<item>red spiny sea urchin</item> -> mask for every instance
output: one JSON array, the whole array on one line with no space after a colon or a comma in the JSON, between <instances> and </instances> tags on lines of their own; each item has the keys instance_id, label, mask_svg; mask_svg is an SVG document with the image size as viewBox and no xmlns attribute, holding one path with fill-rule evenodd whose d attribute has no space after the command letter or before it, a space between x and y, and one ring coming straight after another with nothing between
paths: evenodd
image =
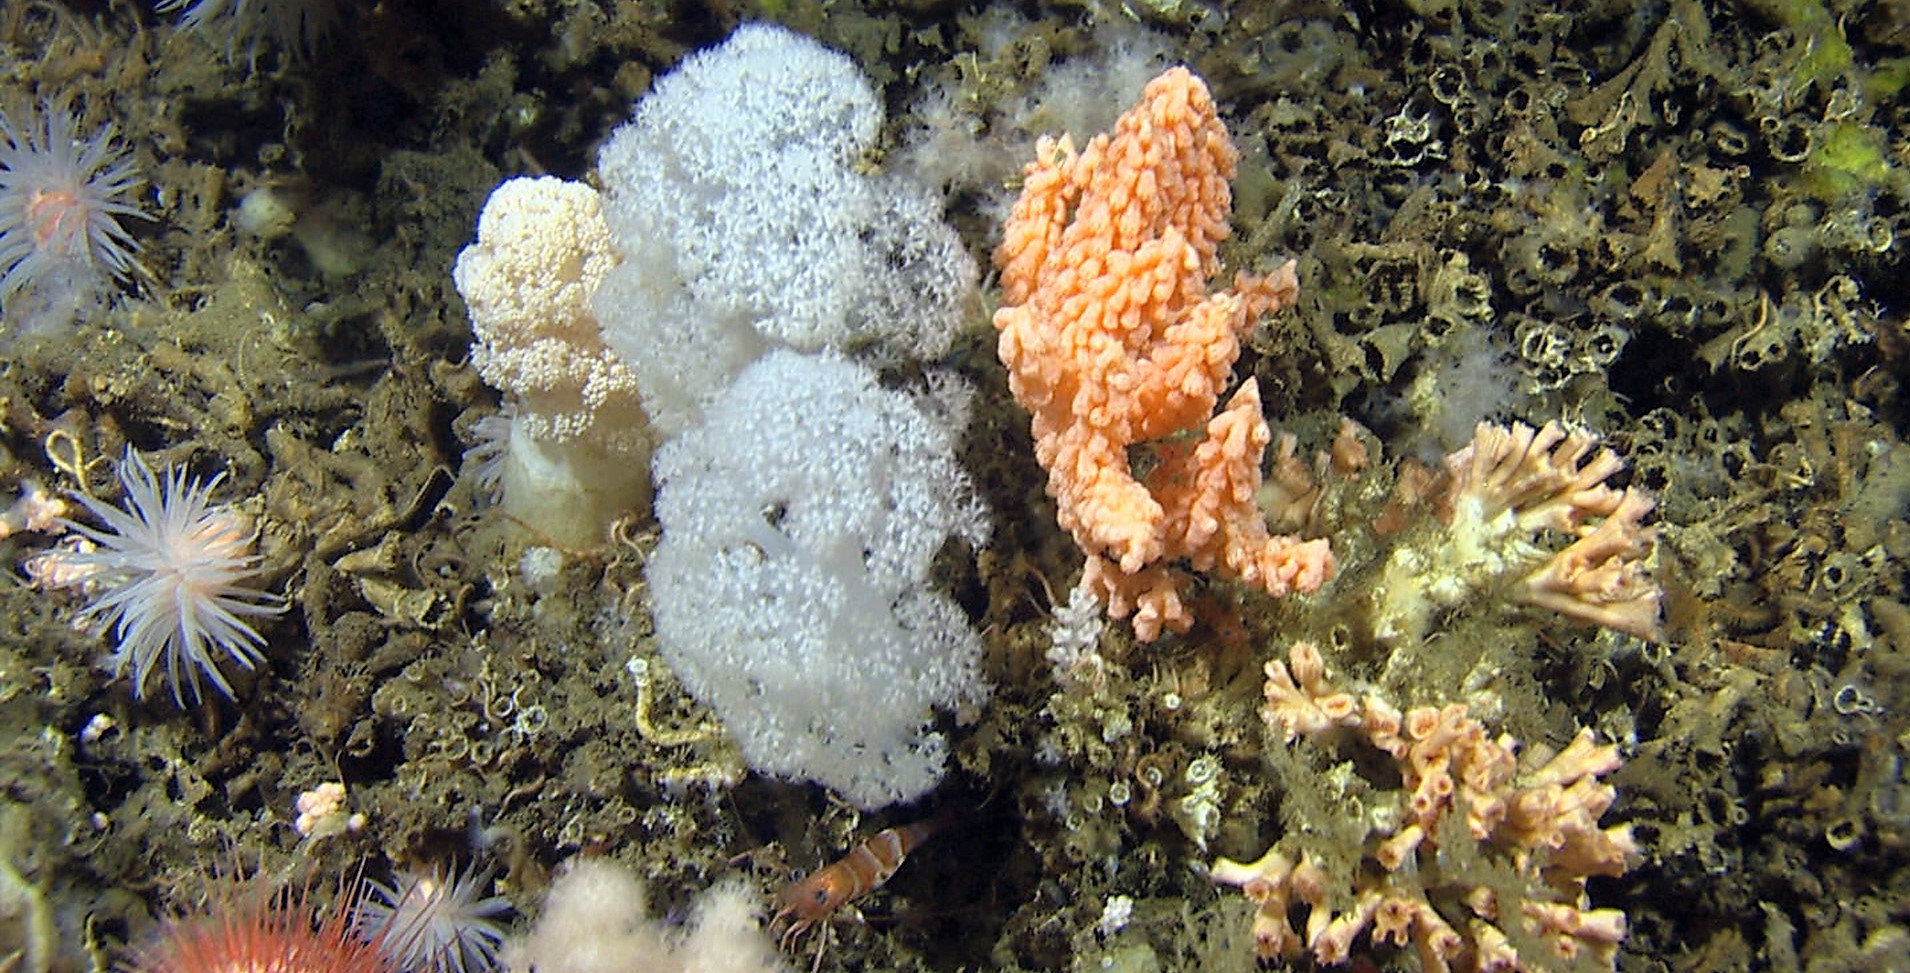
<instances>
[{"instance_id":1,"label":"red spiny sea urchin","mask_svg":"<svg viewBox=\"0 0 1910 973\"><path fill-rule=\"evenodd\" d=\"M399 973L379 945L362 940L352 929L350 903L341 903L321 922L304 892L267 893L262 889L247 889L217 899L202 912L170 919L155 941L133 953L122 967L125 973Z\"/></svg>"},{"instance_id":2,"label":"red spiny sea urchin","mask_svg":"<svg viewBox=\"0 0 1910 973\"><path fill-rule=\"evenodd\" d=\"M0 111L0 308L8 325L23 332L66 325L95 302L108 277L128 278L138 244L119 222L120 217L148 218L129 198L144 181L114 141L111 124L86 139L77 137L77 122L65 109L48 106L20 126Z\"/></svg>"}]
</instances>

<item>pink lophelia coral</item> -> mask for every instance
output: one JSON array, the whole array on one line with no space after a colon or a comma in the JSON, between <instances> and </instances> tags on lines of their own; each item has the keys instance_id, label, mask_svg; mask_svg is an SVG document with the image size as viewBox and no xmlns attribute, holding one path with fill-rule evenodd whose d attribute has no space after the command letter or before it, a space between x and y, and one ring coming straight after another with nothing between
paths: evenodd
<instances>
[{"instance_id":1,"label":"pink lophelia coral","mask_svg":"<svg viewBox=\"0 0 1910 973\"><path fill-rule=\"evenodd\" d=\"M1375 810L1362 864L1351 874L1334 874L1295 836L1279 841L1255 862L1216 861L1212 878L1239 887L1259 906L1252 933L1262 958L1294 959L1309 953L1322 964L1345 962L1362 933L1372 942L1415 947L1423 970L1525 970L1588 957L1609 967L1625 934L1625 916L1615 909L1589 907L1585 886L1588 877L1623 875L1639 857L1628 824L1601 828L1597 822L1615 799L1615 790L1598 779L1620 766L1614 746L1597 744L1589 728L1550 758L1517 759L1517 743L1504 734L1493 739L1462 703L1401 711L1372 696L1361 700L1330 687L1318 649L1304 641L1291 646L1289 663L1268 662L1263 719L1286 743L1303 736L1316 743L1363 741L1394 763L1399 783L1391 805L1382 801L1390 774L1375 774L1367 806ZM1291 921L1295 909L1306 913L1300 929Z\"/></svg>"},{"instance_id":2,"label":"pink lophelia coral","mask_svg":"<svg viewBox=\"0 0 1910 973\"><path fill-rule=\"evenodd\" d=\"M1111 133L1096 136L1078 154L1069 139L1042 139L996 254L1004 298L994 320L1012 391L1031 414L1038 459L1047 470L1060 521L1088 557L1082 582L1118 619L1131 613L1137 637L1151 641L1165 628L1185 630L1193 619L1179 596L1185 581L1170 565L1182 558L1198 571L1222 570L1275 594L1315 590L1334 569L1327 542L1271 535L1254 503L1262 456L1271 437L1251 378L1214 412L1239 350L1239 338L1260 316L1293 304L1299 284L1291 261L1266 277L1237 275L1232 288L1210 293L1206 282L1220 271L1217 245L1228 235L1236 152L1205 84L1182 67L1156 77ZM1130 448L1151 443L1156 464L1142 481L1130 469Z\"/></svg>"},{"instance_id":3,"label":"pink lophelia coral","mask_svg":"<svg viewBox=\"0 0 1910 973\"><path fill-rule=\"evenodd\" d=\"M1513 596L1521 601L1644 638L1659 638L1661 592L1643 564L1655 541L1656 531L1641 523L1656 505L1652 499L1634 490L1613 488L1605 481L1624 468L1624 462L1608 449L1591 453L1598 439L1587 431L1549 423L1536 430L1517 422L1508 428L1481 423L1472 442L1447 458L1452 486L1453 520L1462 515L1488 522L1509 514L1528 535L1549 529L1576 539L1520 579Z\"/></svg>"}]
</instances>

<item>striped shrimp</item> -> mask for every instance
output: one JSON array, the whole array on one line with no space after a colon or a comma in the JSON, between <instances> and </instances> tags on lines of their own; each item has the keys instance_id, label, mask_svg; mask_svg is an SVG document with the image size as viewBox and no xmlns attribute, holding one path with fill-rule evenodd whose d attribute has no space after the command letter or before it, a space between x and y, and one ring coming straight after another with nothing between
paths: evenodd
<instances>
[{"instance_id":1,"label":"striped shrimp","mask_svg":"<svg viewBox=\"0 0 1910 973\"><path fill-rule=\"evenodd\" d=\"M853 919L861 920L851 902L877 889L889 880L914 848L940 829L945 819L937 817L907 825L885 829L862 842L841 859L787 886L779 896L782 905L771 921L771 928L786 919L792 920L779 939L785 952L809 929L823 924L825 932L819 939L812 971L818 969L828 940L827 923L840 909L848 908Z\"/></svg>"}]
</instances>

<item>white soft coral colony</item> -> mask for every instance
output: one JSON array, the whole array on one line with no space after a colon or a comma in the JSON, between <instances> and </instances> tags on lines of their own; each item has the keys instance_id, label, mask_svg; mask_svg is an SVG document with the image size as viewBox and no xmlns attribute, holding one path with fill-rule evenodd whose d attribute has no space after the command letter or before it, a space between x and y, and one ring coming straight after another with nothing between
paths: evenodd
<instances>
[{"instance_id":1,"label":"white soft coral colony","mask_svg":"<svg viewBox=\"0 0 1910 973\"><path fill-rule=\"evenodd\" d=\"M932 586L932 565L951 535L979 549L989 532L985 511L951 453L955 431L932 404L880 386L873 371L848 361L778 350L745 371L699 427L666 443L656 455L657 513L664 534L647 570L663 656L692 694L715 710L755 770L825 784L865 809L915 799L943 775L946 742L929 728L932 710L979 702L987 691L980 672L980 642L960 607Z\"/></svg>"},{"instance_id":2,"label":"white soft coral colony","mask_svg":"<svg viewBox=\"0 0 1910 973\"><path fill-rule=\"evenodd\" d=\"M137 452L129 449L118 471L126 503L120 508L83 494L77 498L105 525L103 530L67 520L66 524L97 546L62 555L63 565L84 576L94 596L80 618L114 629L118 644L109 664L116 678L131 669L134 695L142 698L161 660L176 703L199 702L202 673L225 697L234 697L233 687L218 665L227 659L250 671L261 661L264 640L248 620L281 611L277 597L249 586L260 559L251 551L255 533L243 515L210 499L224 473L204 482L175 467L158 477Z\"/></svg>"},{"instance_id":3,"label":"white soft coral colony","mask_svg":"<svg viewBox=\"0 0 1910 973\"><path fill-rule=\"evenodd\" d=\"M688 428L743 368L775 346L815 353L826 348L876 361L931 360L946 351L960 325L977 275L957 236L940 218L940 201L929 191L898 176L868 173L863 156L874 147L883 117L878 93L850 59L804 36L771 25L745 24L723 45L694 54L657 83L599 153L606 219L621 262L597 292L596 311L605 342L635 371L650 419L666 436Z\"/></svg>"}]
</instances>

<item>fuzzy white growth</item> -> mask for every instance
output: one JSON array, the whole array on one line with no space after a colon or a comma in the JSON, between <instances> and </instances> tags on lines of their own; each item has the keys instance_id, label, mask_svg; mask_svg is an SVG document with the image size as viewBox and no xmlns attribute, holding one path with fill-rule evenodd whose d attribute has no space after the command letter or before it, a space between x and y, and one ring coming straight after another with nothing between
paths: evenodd
<instances>
[{"instance_id":1,"label":"fuzzy white growth","mask_svg":"<svg viewBox=\"0 0 1910 973\"><path fill-rule=\"evenodd\" d=\"M873 146L883 117L878 95L849 58L780 27L748 23L718 47L693 55L662 79L599 153L598 167L606 188L605 215L622 262L599 291L596 306L606 342L635 369L651 419L667 435L688 427L736 374L771 347L863 353L879 361L935 358L949 346L975 282L976 271L928 191L898 178L866 174L862 158Z\"/></svg>"},{"instance_id":2,"label":"fuzzy white growth","mask_svg":"<svg viewBox=\"0 0 1910 973\"><path fill-rule=\"evenodd\" d=\"M1106 617L1103 602L1087 587L1077 586L1071 589L1068 602L1054 608L1048 631L1052 643L1044 656L1053 667L1056 681L1063 689L1074 689L1095 684L1105 677L1107 663L1098 651L1099 640L1105 628Z\"/></svg>"},{"instance_id":3,"label":"fuzzy white growth","mask_svg":"<svg viewBox=\"0 0 1910 973\"><path fill-rule=\"evenodd\" d=\"M1073 135L1078 144L1085 144L1095 133L1112 130L1122 107L1136 102L1148 82L1174 62L1172 41L1166 36L1115 17L1097 24L1094 34L1095 53L1091 56L1077 56L1057 64L1043 74L1033 91L1013 105L1012 124L1015 131L1034 134L1063 132Z\"/></svg>"},{"instance_id":4,"label":"fuzzy white growth","mask_svg":"<svg viewBox=\"0 0 1910 973\"><path fill-rule=\"evenodd\" d=\"M819 781L866 809L915 798L934 785L943 772L945 741L926 727L933 710L981 700L980 643L960 608L930 585L931 562L951 534L978 548L989 532L984 512L952 454L954 433L904 393L880 388L871 369L842 360L779 350L744 371L698 426L665 444L656 454L657 514L664 535L647 569L663 656L691 692L716 711L754 769L779 776Z\"/></svg>"},{"instance_id":5,"label":"fuzzy white growth","mask_svg":"<svg viewBox=\"0 0 1910 973\"><path fill-rule=\"evenodd\" d=\"M1148 81L1172 63L1170 38L1120 17L1098 22L1088 51L1050 65L1007 102L980 94L973 79L931 80L920 92L903 123L896 164L924 184L946 192L975 193L985 211L996 211L1005 218L1014 200L1005 187L1018 185L1022 164L1035 155L1038 137L1068 133L1081 145L1095 133L1111 130L1121 108L1135 102ZM981 37L977 56L981 65L1012 63L1011 45L1037 35L1031 23L1011 9L991 5L975 17Z\"/></svg>"},{"instance_id":6,"label":"fuzzy white growth","mask_svg":"<svg viewBox=\"0 0 1910 973\"><path fill-rule=\"evenodd\" d=\"M576 859L549 888L542 917L525 937L507 943L504 952L505 968L514 973L764 973L783 973L788 969L760 925L759 895L742 878L721 884L708 891L699 902L688 930L671 936L646 914L646 889L632 872L609 861Z\"/></svg>"}]
</instances>

